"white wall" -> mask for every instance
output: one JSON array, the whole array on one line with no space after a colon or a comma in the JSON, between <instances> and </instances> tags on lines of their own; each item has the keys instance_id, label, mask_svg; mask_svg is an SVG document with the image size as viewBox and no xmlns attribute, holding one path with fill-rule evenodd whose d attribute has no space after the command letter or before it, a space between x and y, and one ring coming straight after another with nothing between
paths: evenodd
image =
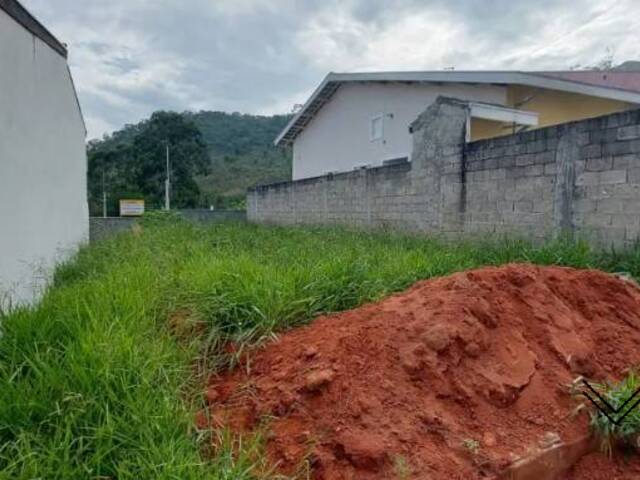
<instances>
[{"instance_id":1,"label":"white wall","mask_svg":"<svg viewBox=\"0 0 640 480\"><path fill-rule=\"evenodd\" d=\"M0 302L6 303L9 295L13 303L30 302L36 299L55 262L72 252L88 235L88 213L86 183L85 131L65 59L0 9Z\"/></svg>"},{"instance_id":2,"label":"white wall","mask_svg":"<svg viewBox=\"0 0 640 480\"><path fill-rule=\"evenodd\" d=\"M449 85L357 83L342 85L330 100L296 139L293 146L293 180L323 175L331 171L348 171L359 165L379 166L384 160L411 155L411 137L408 131L409 124L436 99L438 95L502 104L506 104L506 88L502 86L453 84ZM370 118L380 113L385 114L383 140L370 141Z\"/></svg>"}]
</instances>

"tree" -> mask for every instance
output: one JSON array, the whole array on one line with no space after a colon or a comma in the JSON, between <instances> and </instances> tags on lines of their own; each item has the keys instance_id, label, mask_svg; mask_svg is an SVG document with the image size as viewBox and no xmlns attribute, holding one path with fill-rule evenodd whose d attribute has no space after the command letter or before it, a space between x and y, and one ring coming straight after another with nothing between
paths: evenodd
<instances>
[{"instance_id":1,"label":"tree","mask_svg":"<svg viewBox=\"0 0 640 480\"><path fill-rule=\"evenodd\" d=\"M133 149L135 161L132 175L146 197L156 204L161 204L164 197L164 181L166 177L166 149L168 145L171 161L172 203L181 208L194 208L197 204L200 192L194 176L207 174L210 165L206 146L198 129L193 122L187 121L184 116L173 112L155 112L143 126L133 142Z\"/></svg>"},{"instance_id":2,"label":"tree","mask_svg":"<svg viewBox=\"0 0 640 480\"><path fill-rule=\"evenodd\" d=\"M194 177L207 174L210 164L206 146L199 130L194 123L178 113L161 111L153 114L150 119L135 126L129 126L104 141L90 144L88 149L89 163L88 177L91 209L94 214L101 210L103 184L109 193L110 205L109 210L112 214L118 200L126 196L143 197L148 205L158 207L162 206L164 199L164 184L166 177L166 150L168 145L171 159L172 205L178 208L192 208L198 205L200 192Z\"/></svg>"},{"instance_id":3,"label":"tree","mask_svg":"<svg viewBox=\"0 0 640 480\"><path fill-rule=\"evenodd\" d=\"M291 149L273 146L273 140L291 119L291 115L262 116L201 111L179 113L159 112L151 118L134 125L128 125L101 140L91 141L88 146L89 166L89 201L92 215L102 215L102 180L105 179L109 214L117 214L119 198L144 198L150 206L161 207L164 203L164 195L166 140L170 139L173 170L173 184L172 207L192 207L197 196L195 207L240 208L249 186L291 179ZM186 149L195 150L196 168L192 164L193 155L189 153L184 165L180 153ZM202 141L206 146L207 159L204 164L201 148ZM203 166L209 166L211 173L200 175ZM192 125L203 135L199 139ZM185 179L183 167L188 169Z\"/></svg>"}]
</instances>

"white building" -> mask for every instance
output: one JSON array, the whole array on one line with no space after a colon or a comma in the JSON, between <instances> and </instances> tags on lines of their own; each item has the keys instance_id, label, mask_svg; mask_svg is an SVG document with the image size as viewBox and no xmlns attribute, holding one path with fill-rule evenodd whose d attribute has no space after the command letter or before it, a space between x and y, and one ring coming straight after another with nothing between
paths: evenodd
<instances>
[{"instance_id":1,"label":"white building","mask_svg":"<svg viewBox=\"0 0 640 480\"><path fill-rule=\"evenodd\" d=\"M597 72L591 71L557 72L426 71L420 72L330 73L275 141L276 145L293 147L293 180L319 176L332 172L348 171L363 166L375 167L391 161L410 160L412 140L408 127L439 95L470 101L467 141L509 134L524 128L535 128L602 115L637 107L640 102L640 72Z\"/></svg>"},{"instance_id":2,"label":"white building","mask_svg":"<svg viewBox=\"0 0 640 480\"><path fill-rule=\"evenodd\" d=\"M56 262L73 252L88 236L88 213L86 179L85 127L67 61L67 49L15 0L0 0L0 306L34 301L41 292Z\"/></svg>"}]
</instances>

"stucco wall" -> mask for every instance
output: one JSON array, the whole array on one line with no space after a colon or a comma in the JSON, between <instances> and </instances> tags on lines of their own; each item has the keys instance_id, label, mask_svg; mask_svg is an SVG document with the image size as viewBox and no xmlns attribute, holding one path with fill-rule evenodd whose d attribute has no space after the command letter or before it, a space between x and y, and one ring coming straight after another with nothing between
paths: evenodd
<instances>
[{"instance_id":1,"label":"stucco wall","mask_svg":"<svg viewBox=\"0 0 640 480\"><path fill-rule=\"evenodd\" d=\"M88 217L86 183L85 131L69 72L65 59L0 10L0 301L7 302L9 295L13 303L34 300L44 284L55 261L67 255L88 236Z\"/></svg>"},{"instance_id":2,"label":"stucco wall","mask_svg":"<svg viewBox=\"0 0 640 480\"><path fill-rule=\"evenodd\" d=\"M532 239L546 239L562 233L584 238L600 246L627 246L638 240L640 233L640 110L634 110L497 138L464 144L466 107L455 99L440 99L422 114L414 124L413 163L391 167L382 167L255 188L248 193L247 213L250 221L288 224L333 223L372 227L393 227L405 230L449 235L454 237L484 234L512 234Z\"/></svg>"},{"instance_id":3,"label":"stucco wall","mask_svg":"<svg viewBox=\"0 0 640 480\"><path fill-rule=\"evenodd\" d=\"M539 116L539 128L577 120L586 119L631 109L638 107L625 102L573 93L515 85L510 85L507 89L507 105L511 107L538 112Z\"/></svg>"},{"instance_id":4,"label":"stucco wall","mask_svg":"<svg viewBox=\"0 0 640 480\"><path fill-rule=\"evenodd\" d=\"M296 139L293 146L293 180L308 178L332 172L345 172L362 165L381 166L384 160L410 156L412 142L408 127L415 118L440 95L501 104L506 104L506 88L501 86L452 84L442 85L359 83L342 85L330 100ZM373 116L384 114L383 140L370 141L370 123Z\"/></svg>"}]
</instances>

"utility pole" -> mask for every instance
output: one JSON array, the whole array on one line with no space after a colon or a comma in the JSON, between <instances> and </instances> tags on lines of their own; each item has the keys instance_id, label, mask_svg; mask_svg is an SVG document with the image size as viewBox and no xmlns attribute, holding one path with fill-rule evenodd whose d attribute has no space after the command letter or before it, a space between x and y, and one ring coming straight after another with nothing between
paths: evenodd
<instances>
[{"instance_id":1,"label":"utility pole","mask_svg":"<svg viewBox=\"0 0 640 480\"><path fill-rule=\"evenodd\" d=\"M170 210L170 190L171 186L170 169L170 156L169 145L167 142L166 149L166 169L165 192L165 210Z\"/></svg>"},{"instance_id":2,"label":"utility pole","mask_svg":"<svg viewBox=\"0 0 640 480\"><path fill-rule=\"evenodd\" d=\"M107 195L105 185L105 173L104 166L103 164L102 178L103 208L103 218L107 218Z\"/></svg>"}]
</instances>

